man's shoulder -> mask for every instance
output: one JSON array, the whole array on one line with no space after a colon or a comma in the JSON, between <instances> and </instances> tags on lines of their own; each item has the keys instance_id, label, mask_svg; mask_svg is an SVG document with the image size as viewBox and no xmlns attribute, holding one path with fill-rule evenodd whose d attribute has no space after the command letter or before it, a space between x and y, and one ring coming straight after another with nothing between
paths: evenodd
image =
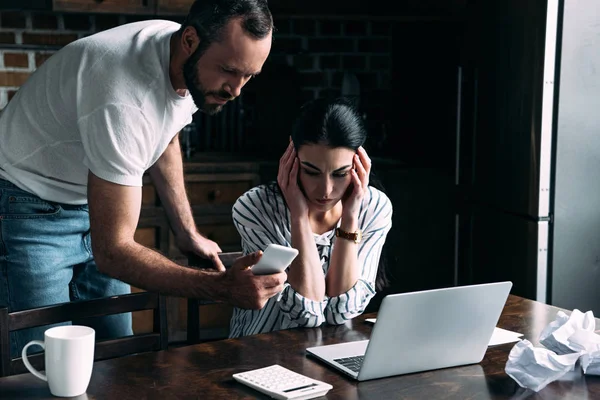
<instances>
[{"instance_id":1,"label":"man's shoulder","mask_svg":"<svg viewBox=\"0 0 600 400\"><path fill-rule=\"evenodd\" d=\"M78 44L81 62L82 79L79 83L81 91L94 96L86 100L90 108L82 107L82 113L87 114L105 104L113 102L131 105L151 115L159 115L164 104L161 100L165 97L165 88L171 83L167 81L169 64L169 41L171 34L177 30L180 25L172 21L151 20L127 24L90 36Z\"/></svg>"},{"instance_id":2,"label":"man's shoulder","mask_svg":"<svg viewBox=\"0 0 600 400\"><path fill-rule=\"evenodd\" d=\"M116 42L137 41L142 41L153 38L158 35L167 34L169 35L179 29L180 25L173 21L155 19L142 21L133 22L117 26L91 35L74 42L81 45L88 46L93 44L110 46Z\"/></svg>"}]
</instances>

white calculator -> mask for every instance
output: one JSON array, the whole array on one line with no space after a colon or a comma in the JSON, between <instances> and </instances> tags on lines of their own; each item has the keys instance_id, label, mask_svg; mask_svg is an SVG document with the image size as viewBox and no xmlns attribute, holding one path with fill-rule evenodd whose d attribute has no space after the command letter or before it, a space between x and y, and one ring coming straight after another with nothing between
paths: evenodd
<instances>
[{"instance_id":1,"label":"white calculator","mask_svg":"<svg viewBox=\"0 0 600 400\"><path fill-rule=\"evenodd\" d=\"M241 373L233 374L233 378L237 381L253 388L275 399L288 400L300 400L311 399L325 395L332 387L332 385L313 379L290 370L276 364L271 366L253 370Z\"/></svg>"}]
</instances>

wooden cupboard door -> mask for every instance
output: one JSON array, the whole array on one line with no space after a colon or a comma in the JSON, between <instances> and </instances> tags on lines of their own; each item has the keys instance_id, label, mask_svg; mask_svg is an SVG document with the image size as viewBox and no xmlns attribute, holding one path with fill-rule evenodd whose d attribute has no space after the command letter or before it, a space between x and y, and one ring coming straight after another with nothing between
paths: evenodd
<instances>
[{"instance_id":1,"label":"wooden cupboard door","mask_svg":"<svg viewBox=\"0 0 600 400\"><path fill-rule=\"evenodd\" d=\"M219 244L228 245L236 245L240 246L240 240L241 240L236 228L234 227L233 223L225 225L205 225L200 227L201 230L207 238L216 242Z\"/></svg>"},{"instance_id":2,"label":"wooden cupboard door","mask_svg":"<svg viewBox=\"0 0 600 400\"><path fill-rule=\"evenodd\" d=\"M252 181L216 181L214 182L188 182L186 186L191 205L206 205L211 204L215 205L220 204L233 204L240 196L253 187Z\"/></svg>"},{"instance_id":3,"label":"wooden cupboard door","mask_svg":"<svg viewBox=\"0 0 600 400\"><path fill-rule=\"evenodd\" d=\"M218 244L224 252L238 250L241 248L241 239L233 223L228 224L198 225L198 231L204 236ZM183 256L175 244L175 238L172 232L170 232L169 245L170 243L169 252L169 258L178 258Z\"/></svg>"},{"instance_id":4,"label":"wooden cupboard door","mask_svg":"<svg viewBox=\"0 0 600 400\"><path fill-rule=\"evenodd\" d=\"M155 206L157 203L157 195L156 190L153 185L149 184L145 184L142 188L142 206Z\"/></svg>"},{"instance_id":5,"label":"wooden cupboard door","mask_svg":"<svg viewBox=\"0 0 600 400\"><path fill-rule=\"evenodd\" d=\"M157 227L146 227L142 228L137 228L134 234L134 240L138 243L149 248L157 249L156 236L157 238Z\"/></svg>"},{"instance_id":6,"label":"wooden cupboard door","mask_svg":"<svg viewBox=\"0 0 600 400\"><path fill-rule=\"evenodd\" d=\"M136 311L132 313L132 327L134 334L148 333L153 331L153 310ZM134 234L134 239L136 242L149 248L157 249L157 227L145 227L141 228L138 228ZM143 292L144 290L131 286L130 287L132 293Z\"/></svg>"},{"instance_id":7,"label":"wooden cupboard door","mask_svg":"<svg viewBox=\"0 0 600 400\"><path fill-rule=\"evenodd\" d=\"M194 1L195 0L158 0L156 9L158 15L187 15L190 8Z\"/></svg>"}]
</instances>

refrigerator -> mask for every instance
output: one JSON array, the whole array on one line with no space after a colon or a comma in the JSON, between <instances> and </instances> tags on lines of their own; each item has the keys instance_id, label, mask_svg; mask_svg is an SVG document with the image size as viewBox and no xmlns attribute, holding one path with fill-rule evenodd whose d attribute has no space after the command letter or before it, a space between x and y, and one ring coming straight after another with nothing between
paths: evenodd
<instances>
[{"instance_id":1,"label":"refrigerator","mask_svg":"<svg viewBox=\"0 0 600 400\"><path fill-rule=\"evenodd\" d=\"M456 74L455 188L453 284L458 285L510 280L515 284L511 293L568 309L591 310L598 316L600 312L600 9L595 0L470 1L464 50Z\"/></svg>"}]
</instances>

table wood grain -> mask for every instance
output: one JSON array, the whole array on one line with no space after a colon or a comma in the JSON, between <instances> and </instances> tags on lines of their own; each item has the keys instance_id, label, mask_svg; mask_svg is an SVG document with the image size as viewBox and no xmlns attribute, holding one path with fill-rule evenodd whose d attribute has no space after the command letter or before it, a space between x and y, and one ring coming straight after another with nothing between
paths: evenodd
<instances>
[{"instance_id":1,"label":"table wood grain","mask_svg":"<svg viewBox=\"0 0 600 400\"><path fill-rule=\"evenodd\" d=\"M308 329L295 329L251 336L243 338L217 341L152 353L141 354L95 363L92 377L87 393L77 399L266 399L269 398L233 380L232 374L271 365L276 363L305 375L333 384L333 389L327 394L326 399L360 400L417 399L600 399L600 377L572 373L563 380L554 382L538 393L521 388L503 371L513 343L490 347L481 363L477 364L360 382L354 381L306 355L305 347L350 341L368 339L372 328L364 319L376 317L376 314L365 314L343 325ZM537 345L539 335L544 327L555 319L558 308L510 295L497 326L523 333L528 340ZM53 399L45 383L29 374L0 378L0 399Z\"/></svg>"}]
</instances>

